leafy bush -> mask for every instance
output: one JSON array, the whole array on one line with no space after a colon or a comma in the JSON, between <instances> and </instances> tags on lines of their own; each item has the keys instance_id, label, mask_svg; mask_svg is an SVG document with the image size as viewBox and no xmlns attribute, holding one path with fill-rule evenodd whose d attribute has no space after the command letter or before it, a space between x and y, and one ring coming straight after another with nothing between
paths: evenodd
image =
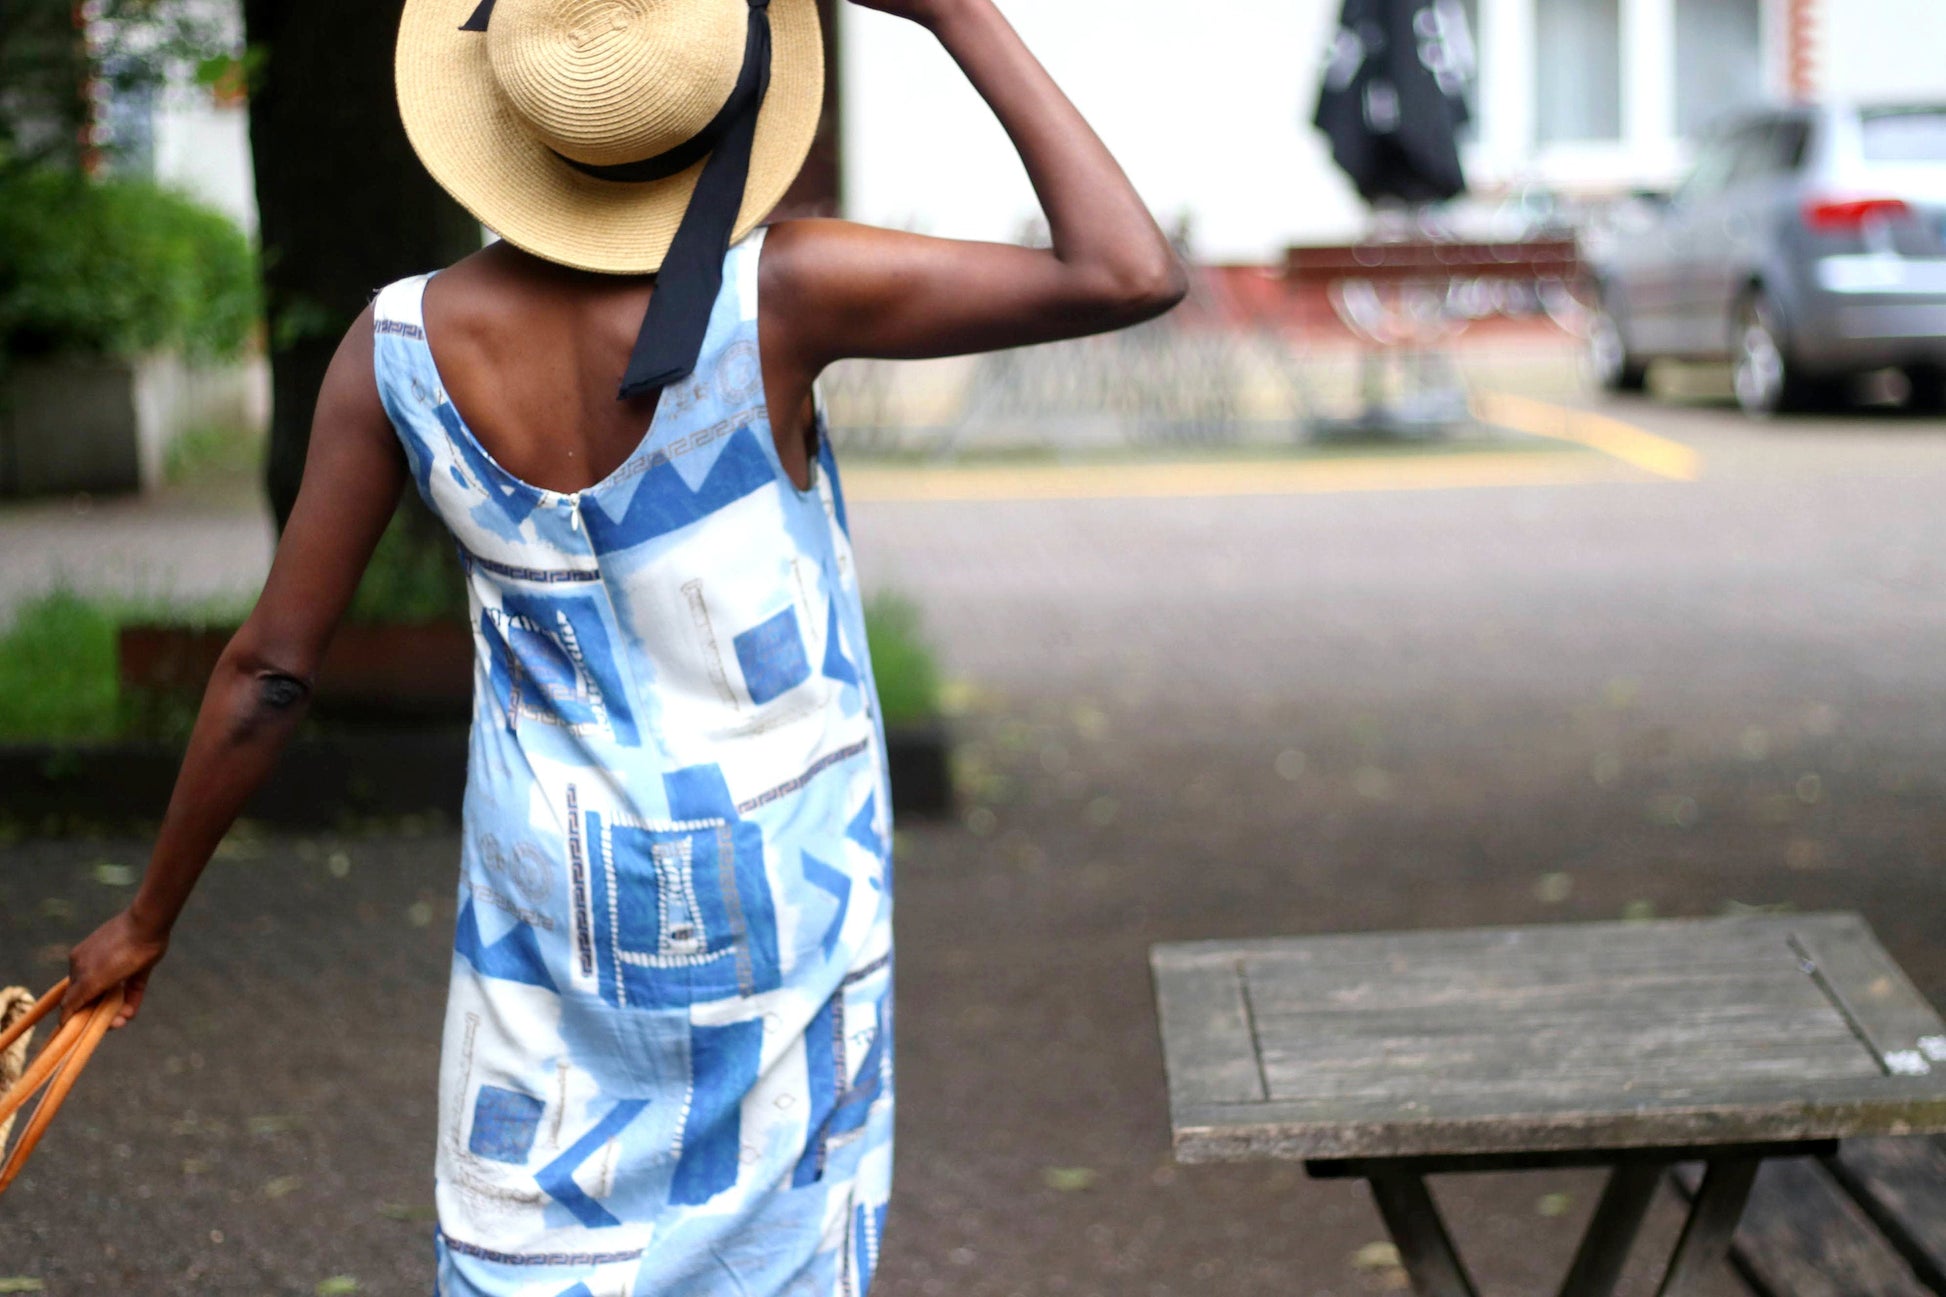
<instances>
[{"instance_id":1,"label":"leafy bush","mask_svg":"<svg viewBox=\"0 0 1946 1297\"><path fill-rule=\"evenodd\" d=\"M920 611L914 603L898 595L880 594L869 601L865 611L867 638L883 718L886 724L898 724L935 717L940 711L941 683L937 661L922 632Z\"/></svg>"},{"instance_id":2,"label":"leafy bush","mask_svg":"<svg viewBox=\"0 0 1946 1297\"><path fill-rule=\"evenodd\" d=\"M466 622L469 610L466 578L456 559L451 541L428 530L429 517L414 499L407 499L389 524L369 562L347 613L347 620L360 623L416 624L440 621Z\"/></svg>"},{"instance_id":3,"label":"leafy bush","mask_svg":"<svg viewBox=\"0 0 1946 1297\"><path fill-rule=\"evenodd\" d=\"M0 740L33 742L144 737L179 741L187 737L199 700L122 689L118 669L118 635L122 625L160 622L195 629L215 629L238 625L249 609L249 600L218 598L187 603L90 598L59 588L21 604L0 630Z\"/></svg>"},{"instance_id":4,"label":"leafy bush","mask_svg":"<svg viewBox=\"0 0 1946 1297\"><path fill-rule=\"evenodd\" d=\"M0 741L109 739L142 736L179 740L186 736L195 712L195 700L134 696L121 690L117 667L117 637L121 624L155 622L201 627L235 626L247 610L246 603L223 601L173 607L88 598L59 589L24 603L0 633ZM917 605L902 597L882 595L871 600L866 609L867 636L884 720L891 725L927 719L940 712L941 682L937 659L924 639ZM429 578L415 597L409 589L420 582L402 572L402 612L434 613Z\"/></svg>"},{"instance_id":5,"label":"leafy bush","mask_svg":"<svg viewBox=\"0 0 1946 1297\"><path fill-rule=\"evenodd\" d=\"M248 341L261 313L255 256L247 239L225 216L153 183L126 179L96 180L45 169L16 172L0 178L0 351L15 355L67 350L126 356L160 348L176 348L195 358L223 358L236 354Z\"/></svg>"},{"instance_id":6,"label":"leafy bush","mask_svg":"<svg viewBox=\"0 0 1946 1297\"><path fill-rule=\"evenodd\" d=\"M67 592L55 592L21 606L10 628L0 635L0 740L29 740L107 738L118 734L120 718L116 661L118 620L107 607Z\"/></svg>"}]
</instances>

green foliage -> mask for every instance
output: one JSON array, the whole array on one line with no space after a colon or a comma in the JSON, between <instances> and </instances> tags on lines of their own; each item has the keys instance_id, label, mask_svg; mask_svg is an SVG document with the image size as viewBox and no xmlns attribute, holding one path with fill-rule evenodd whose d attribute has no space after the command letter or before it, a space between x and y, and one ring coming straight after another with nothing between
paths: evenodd
<instances>
[{"instance_id":1,"label":"green foliage","mask_svg":"<svg viewBox=\"0 0 1946 1297\"><path fill-rule=\"evenodd\" d=\"M88 38L77 25L78 5L72 0L5 0L0 5L0 155L0 173L24 167L49 166L72 172L80 168L91 85L126 94L195 81L223 89L222 63L237 60L235 40L218 7L181 0L96 0L88 6ZM111 165L117 160L113 147L85 146Z\"/></svg>"},{"instance_id":2,"label":"green foliage","mask_svg":"<svg viewBox=\"0 0 1946 1297\"><path fill-rule=\"evenodd\" d=\"M455 560L452 543L443 533L431 535L430 521L415 500L407 499L393 518L374 553L347 614L354 622L407 624L466 619L468 608L466 584Z\"/></svg>"},{"instance_id":3,"label":"green foliage","mask_svg":"<svg viewBox=\"0 0 1946 1297\"><path fill-rule=\"evenodd\" d=\"M234 356L246 344L261 314L255 255L243 234L225 216L149 181L95 180L47 169L0 176L0 351L18 355L64 350L127 356L158 348L176 348L197 359Z\"/></svg>"},{"instance_id":4,"label":"green foliage","mask_svg":"<svg viewBox=\"0 0 1946 1297\"><path fill-rule=\"evenodd\" d=\"M117 632L123 623L156 622L199 627L235 626L247 609L229 600L182 607L85 598L63 589L26 602L0 636L0 741L46 741L110 739L142 735L181 740L193 722L194 699L134 697L121 691L117 673ZM919 610L909 599L881 594L866 609L867 635L884 719L889 725L925 720L940 713L941 683L936 657L923 637ZM439 587L393 534L379 549L399 564L377 589L359 595L397 611L384 620L425 620L452 613L453 591L464 592L450 565L437 575Z\"/></svg>"},{"instance_id":5,"label":"green foliage","mask_svg":"<svg viewBox=\"0 0 1946 1297\"><path fill-rule=\"evenodd\" d=\"M923 635L920 611L915 603L898 595L880 594L869 601L865 611L867 638L883 719L889 725L934 718L940 711L941 681L936 657Z\"/></svg>"},{"instance_id":6,"label":"green foliage","mask_svg":"<svg viewBox=\"0 0 1946 1297\"><path fill-rule=\"evenodd\" d=\"M116 672L117 618L105 607L65 591L39 597L21 608L11 627L0 635L0 740L91 739L113 737L119 730L119 694Z\"/></svg>"},{"instance_id":7,"label":"green foliage","mask_svg":"<svg viewBox=\"0 0 1946 1297\"><path fill-rule=\"evenodd\" d=\"M166 481L172 485L215 479L231 479L254 475L260 466L264 449L264 438L252 430L222 425L201 425L186 430L171 442L165 455L164 474Z\"/></svg>"}]
</instances>

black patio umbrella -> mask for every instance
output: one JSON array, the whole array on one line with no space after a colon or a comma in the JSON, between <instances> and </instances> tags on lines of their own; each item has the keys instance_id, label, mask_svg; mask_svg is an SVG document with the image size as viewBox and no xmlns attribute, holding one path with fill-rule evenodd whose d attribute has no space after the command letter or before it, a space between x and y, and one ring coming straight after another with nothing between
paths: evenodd
<instances>
[{"instance_id":1,"label":"black patio umbrella","mask_svg":"<svg viewBox=\"0 0 1946 1297\"><path fill-rule=\"evenodd\" d=\"M1330 140L1334 159L1369 203L1389 200L1418 204L1450 199L1466 189L1457 146L1457 132L1471 117L1465 99L1473 68L1472 44L1458 0L1345 0L1339 27L1334 36L1314 121Z\"/></svg>"}]
</instances>

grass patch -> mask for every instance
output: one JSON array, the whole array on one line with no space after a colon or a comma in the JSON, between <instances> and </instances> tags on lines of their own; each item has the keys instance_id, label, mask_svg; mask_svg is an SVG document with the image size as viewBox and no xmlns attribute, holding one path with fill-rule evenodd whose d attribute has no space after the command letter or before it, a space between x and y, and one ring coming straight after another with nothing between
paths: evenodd
<instances>
[{"instance_id":1,"label":"grass patch","mask_svg":"<svg viewBox=\"0 0 1946 1297\"><path fill-rule=\"evenodd\" d=\"M121 726L120 694L116 674L117 618L103 606L65 591L39 597L21 608L12 626L0 638L0 740L96 739L116 736Z\"/></svg>"},{"instance_id":2,"label":"grass patch","mask_svg":"<svg viewBox=\"0 0 1946 1297\"><path fill-rule=\"evenodd\" d=\"M0 741L76 741L144 737L178 740L187 736L197 699L135 695L123 690L118 680L117 637L121 625L142 622L216 628L237 625L248 611L247 603L221 600L185 605L93 599L59 589L22 604L0 638ZM866 608L867 635L884 721L892 725L927 719L940 713L942 684L936 656L924 636L918 606L898 595L879 595ZM432 583L402 577L403 584L429 594Z\"/></svg>"},{"instance_id":3,"label":"grass patch","mask_svg":"<svg viewBox=\"0 0 1946 1297\"><path fill-rule=\"evenodd\" d=\"M883 718L886 724L900 724L932 718L940 713L941 681L937 660L922 631L922 619L917 605L900 595L880 594L866 603L865 616L868 643Z\"/></svg>"},{"instance_id":4,"label":"grass patch","mask_svg":"<svg viewBox=\"0 0 1946 1297\"><path fill-rule=\"evenodd\" d=\"M181 739L187 736L199 699L129 694L120 688L116 640L123 624L162 623L193 628L219 628L237 625L248 612L249 602L222 598L177 605L152 601L95 599L58 589L21 604L0 636L0 741L86 741L136 737Z\"/></svg>"},{"instance_id":5,"label":"grass patch","mask_svg":"<svg viewBox=\"0 0 1946 1297\"><path fill-rule=\"evenodd\" d=\"M186 430L170 443L165 455L164 476L169 485L180 486L211 480L253 479L260 467L265 447L265 437L246 429L217 425L203 425Z\"/></svg>"}]
</instances>

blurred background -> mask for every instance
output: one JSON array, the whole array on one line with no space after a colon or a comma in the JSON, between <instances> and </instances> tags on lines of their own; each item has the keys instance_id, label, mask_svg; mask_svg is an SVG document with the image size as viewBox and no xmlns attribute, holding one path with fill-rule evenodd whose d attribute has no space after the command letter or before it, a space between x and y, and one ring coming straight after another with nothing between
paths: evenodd
<instances>
[{"instance_id":1,"label":"blurred background","mask_svg":"<svg viewBox=\"0 0 1946 1297\"><path fill-rule=\"evenodd\" d=\"M1824 909L1859 910L1935 1004L1946 998L1946 181L1946 8L1931 0L1133 0L1105 15L1049 0L1004 8L1113 149L1196 269L1184 307L1128 334L957 361L844 364L826 378L900 784L901 1181L877 1289L889 1294L1346 1294L1400 1290L1405 1280L1362 1191L1286 1168L1173 1166L1145 951L1156 940ZM254 593L297 485L315 387L337 339L378 286L478 248L483 233L421 173L397 126L389 75L399 0L11 0L0 13L0 983L51 984L70 945L131 895L205 674ZM446 541L408 500L331 655L310 727L204 880L137 1027L112 1039L3 1210L0 1292L421 1293L429 1287L435 1051L449 949L471 647ZM828 6L829 95L820 139L787 208L958 237L1042 241L1031 191L1004 137L925 32L877 13ZM1599 1182L1570 1172L1456 1182L1444 1200L1485 1284L1537 1292L1564 1269ZM1728 1266L1713 1292L1752 1291Z\"/></svg>"}]
</instances>

